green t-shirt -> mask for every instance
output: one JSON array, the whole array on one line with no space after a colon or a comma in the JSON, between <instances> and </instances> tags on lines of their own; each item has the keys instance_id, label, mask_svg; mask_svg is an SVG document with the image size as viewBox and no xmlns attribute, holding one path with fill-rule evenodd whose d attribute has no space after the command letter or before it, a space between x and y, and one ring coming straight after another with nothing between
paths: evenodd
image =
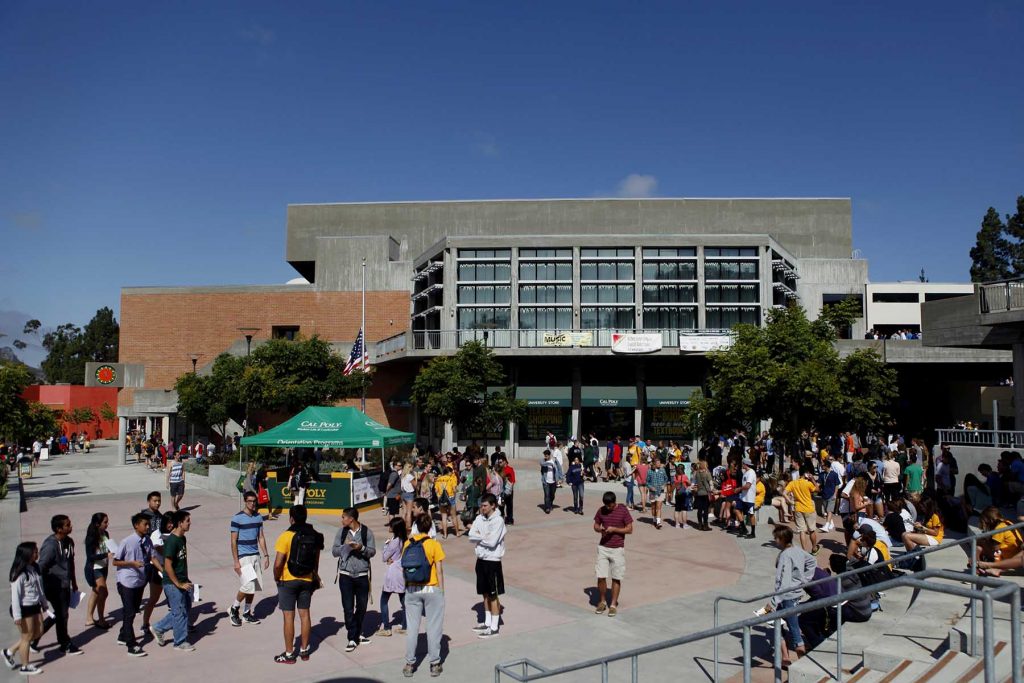
<instances>
[{"instance_id":1,"label":"green t-shirt","mask_svg":"<svg viewBox=\"0 0 1024 683\"><path fill-rule=\"evenodd\" d=\"M910 492L918 492L922 491L923 471L921 465L916 463L908 466L905 470L907 489Z\"/></svg>"},{"instance_id":2,"label":"green t-shirt","mask_svg":"<svg viewBox=\"0 0 1024 683\"><path fill-rule=\"evenodd\" d=\"M164 557L171 560L171 565L176 576L179 584L190 581L187 574L188 569L187 560L187 549L185 537L172 534L168 534L163 537L163 553ZM163 581L163 585L174 585L168 574L164 572Z\"/></svg>"}]
</instances>

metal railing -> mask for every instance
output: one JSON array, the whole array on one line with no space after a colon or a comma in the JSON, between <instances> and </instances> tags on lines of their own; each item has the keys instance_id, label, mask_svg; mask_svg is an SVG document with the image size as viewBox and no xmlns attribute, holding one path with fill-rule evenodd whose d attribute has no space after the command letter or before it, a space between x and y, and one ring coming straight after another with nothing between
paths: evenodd
<instances>
[{"instance_id":1,"label":"metal railing","mask_svg":"<svg viewBox=\"0 0 1024 683\"><path fill-rule=\"evenodd\" d=\"M782 681L782 621L789 617L839 605L848 600L864 597L876 592L905 587L952 595L983 603L984 683L996 683L994 603L996 599L1009 601L1010 605L1012 683L1021 683L1020 590L1016 584L992 578L976 576L944 570L925 570L913 576L904 576L791 607L764 615L614 654L560 667L548 668L528 658L523 658L495 666L495 683L501 683L502 674L521 683L528 683L588 669L599 668L602 683L609 682L609 664L629 660L632 683L639 682L639 658L646 654L714 638L741 629L743 649L743 682L750 683L752 666L751 633L754 627L773 621L774 654L773 658L774 680L778 683ZM939 579L973 584L973 588L929 582L925 579ZM841 662L837 676L842 676Z\"/></svg>"},{"instance_id":2,"label":"metal railing","mask_svg":"<svg viewBox=\"0 0 1024 683\"><path fill-rule=\"evenodd\" d=\"M983 314L1024 310L1024 279L1015 279L986 283L978 285L980 312Z\"/></svg>"},{"instance_id":3,"label":"metal railing","mask_svg":"<svg viewBox=\"0 0 1024 683\"><path fill-rule=\"evenodd\" d=\"M405 331L377 342L372 346L371 362L376 362L378 359L382 359L395 354L404 352L408 348L409 342L409 332Z\"/></svg>"},{"instance_id":4,"label":"metal railing","mask_svg":"<svg viewBox=\"0 0 1024 683\"><path fill-rule=\"evenodd\" d=\"M938 429L936 433L938 442L954 445L1005 448L1024 448L1024 431L1004 430L943 429Z\"/></svg>"},{"instance_id":5,"label":"metal railing","mask_svg":"<svg viewBox=\"0 0 1024 683\"><path fill-rule=\"evenodd\" d=\"M963 539L953 540L934 546L921 547L885 561L850 570L844 573L812 581L802 585L801 589L833 582L837 584L837 594L842 592L842 578L855 575L876 569L881 565L893 566L932 553L966 544L970 545L970 576L977 576L977 548L979 540L991 537L998 533L1024 529L1024 522L995 530L971 535ZM720 603L724 601L742 604L749 604L764 601L791 591L791 588L746 598L735 598L727 596L718 596L714 602L714 627L718 625ZM837 682L842 682L842 616L838 613L836 634L837 646ZM970 655L976 656L976 605L973 599L970 606L971 634ZM718 680L719 657L718 638L714 638L714 681Z\"/></svg>"}]
</instances>

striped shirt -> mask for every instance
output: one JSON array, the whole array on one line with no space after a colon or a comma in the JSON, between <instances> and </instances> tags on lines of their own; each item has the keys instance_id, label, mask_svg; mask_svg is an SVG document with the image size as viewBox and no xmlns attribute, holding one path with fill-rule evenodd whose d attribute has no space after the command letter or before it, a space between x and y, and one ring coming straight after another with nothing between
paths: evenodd
<instances>
[{"instance_id":1,"label":"striped shirt","mask_svg":"<svg viewBox=\"0 0 1024 683\"><path fill-rule=\"evenodd\" d=\"M249 515L241 510L231 518L230 531L237 534L237 543L238 557L240 558L259 554L258 539L263 527L263 518L261 514Z\"/></svg>"},{"instance_id":2,"label":"striped shirt","mask_svg":"<svg viewBox=\"0 0 1024 683\"><path fill-rule=\"evenodd\" d=\"M183 472L184 464L179 462L177 463L172 463L169 478L169 483L179 483L183 482Z\"/></svg>"}]
</instances>

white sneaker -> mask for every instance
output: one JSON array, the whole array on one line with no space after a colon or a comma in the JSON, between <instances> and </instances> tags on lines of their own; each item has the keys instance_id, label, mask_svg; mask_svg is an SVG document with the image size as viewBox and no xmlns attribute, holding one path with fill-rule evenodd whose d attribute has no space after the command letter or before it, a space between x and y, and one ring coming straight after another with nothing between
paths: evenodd
<instances>
[{"instance_id":1,"label":"white sneaker","mask_svg":"<svg viewBox=\"0 0 1024 683\"><path fill-rule=\"evenodd\" d=\"M486 624L477 624L471 629L474 631L479 633L485 631L490 630L488 625Z\"/></svg>"},{"instance_id":2,"label":"white sneaker","mask_svg":"<svg viewBox=\"0 0 1024 683\"><path fill-rule=\"evenodd\" d=\"M487 627L485 630L478 632L478 638L483 639L494 637L498 636L498 631L493 630Z\"/></svg>"}]
</instances>

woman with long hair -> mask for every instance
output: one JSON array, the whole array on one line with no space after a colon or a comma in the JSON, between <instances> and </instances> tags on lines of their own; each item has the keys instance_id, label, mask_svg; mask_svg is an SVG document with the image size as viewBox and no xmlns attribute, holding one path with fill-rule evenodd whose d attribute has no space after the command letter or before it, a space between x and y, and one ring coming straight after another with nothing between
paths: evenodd
<instances>
[{"instance_id":1,"label":"woman with long hair","mask_svg":"<svg viewBox=\"0 0 1024 683\"><path fill-rule=\"evenodd\" d=\"M710 499L714 489L714 484L708 469L706 461L700 460L694 465L693 486L695 507L697 512L698 529L705 531L710 531L709 519Z\"/></svg>"},{"instance_id":2,"label":"woman with long hair","mask_svg":"<svg viewBox=\"0 0 1024 683\"><path fill-rule=\"evenodd\" d=\"M14 620L20 631L20 638L9 648L5 648L2 652L6 664L12 669L17 669L21 675L34 675L43 672L29 663L30 643L39 639L42 634L43 615L50 607L45 597L42 581L37 564L39 556L38 548L35 542L22 542L17 547L9 576L11 584L11 610ZM22 665L17 665L14 657L15 651L19 656Z\"/></svg>"},{"instance_id":3,"label":"woman with long hair","mask_svg":"<svg viewBox=\"0 0 1024 683\"><path fill-rule=\"evenodd\" d=\"M104 619L105 605L108 594L107 582L110 555L107 543L109 536L107 532L109 518L104 512L93 514L86 533L85 541L86 561L84 565L84 574L87 583L92 589L88 599L86 618L86 625L108 630L112 625Z\"/></svg>"},{"instance_id":4,"label":"woman with long hair","mask_svg":"<svg viewBox=\"0 0 1024 683\"><path fill-rule=\"evenodd\" d=\"M1024 555L1021 551L1024 544L1020 530L1012 530L998 531L1013 525L1008 520L1004 519L996 506L988 506L982 513L979 519L979 527L984 532L993 531L1000 532L978 542L977 566L979 574L999 577L1004 570L1021 569Z\"/></svg>"},{"instance_id":5,"label":"woman with long hair","mask_svg":"<svg viewBox=\"0 0 1024 683\"><path fill-rule=\"evenodd\" d=\"M402 518L396 516L387 523L392 535L384 544L382 550L382 558L386 566L380 599L380 627L376 635L388 637L392 635L392 629L389 611L389 601L392 594L397 595L403 612L403 621L397 628L399 634L405 633L405 581L401 561L404 546L408 536L407 526Z\"/></svg>"},{"instance_id":6,"label":"woman with long hair","mask_svg":"<svg viewBox=\"0 0 1024 683\"><path fill-rule=\"evenodd\" d=\"M459 525L459 519L457 511L457 493L458 481L450 464L446 464L443 473L435 479L434 486L438 504L443 538L448 539L448 520L450 516L455 528L455 535L458 536L460 532Z\"/></svg>"},{"instance_id":7,"label":"woman with long hair","mask_svg":"<svg viewBox=\"0 0 1024 683\"><path fill-rule=\"evenodd\" d=\"M859 526L860 519L871 514L874 508L873 503L868 493L869 483L868 477L860 476L855 479L854 483L849 495L850 505L850 513L857 522L856 526Z\"/></svg>"},{"instance_id":8,"label":"woman with long hair","mask_svg":"<svg viewBox=\"0 0 1024 683\"><path fill-rule=\"evenodd\" d=\"M411 525L412 515L412 504L416 496L416 485L412 463L406 462L403 466L400 479L401 493L401 497L403 508L403 519L405 520L407 527Z\"/></svg>"},{"instance_id":9,"label":"woman with long hair","mask_svg":"<svg viewBox=\"0 0 1024 683\"><path fill-rule=\"evenodd\" d=\"M920 518L925 523L914 522L914 532L906 532L901 536L908 553L923 545L935 546L941 543L944 537L944 526L936 504L935 500L929 497L924 499L921 503Z\"/></svg>"}]
</instances>

